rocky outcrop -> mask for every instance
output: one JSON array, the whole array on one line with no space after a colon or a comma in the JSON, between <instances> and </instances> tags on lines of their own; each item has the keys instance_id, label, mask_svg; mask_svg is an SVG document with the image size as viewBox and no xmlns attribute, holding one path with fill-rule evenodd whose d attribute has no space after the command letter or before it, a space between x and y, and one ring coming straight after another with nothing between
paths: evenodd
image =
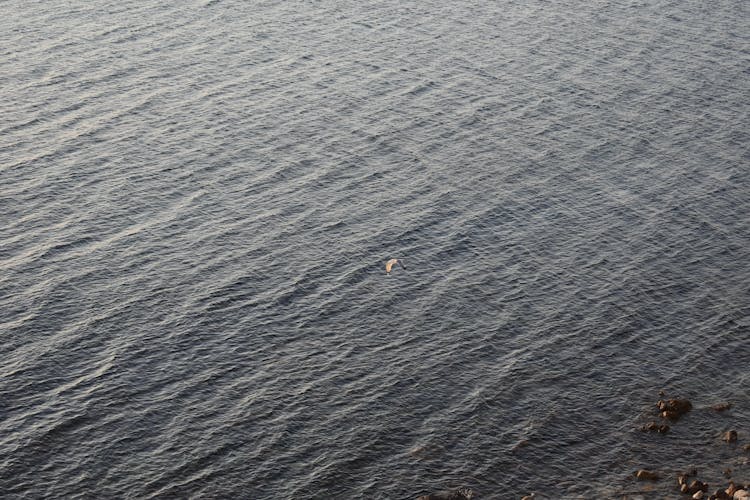
<instances>
[{"instance_id":1,"label":"rocky outcrop","mask_svg":"<svg viewBox=\"0 0 750 500\"><path fill-rule=\"evenodd\" d=\"M732 405L730 404L732 403L725 402L723 403L719 403L715 404L710 408L713 410L717 412L723 412L730 409Z\"/></svg>"}]
</instances>

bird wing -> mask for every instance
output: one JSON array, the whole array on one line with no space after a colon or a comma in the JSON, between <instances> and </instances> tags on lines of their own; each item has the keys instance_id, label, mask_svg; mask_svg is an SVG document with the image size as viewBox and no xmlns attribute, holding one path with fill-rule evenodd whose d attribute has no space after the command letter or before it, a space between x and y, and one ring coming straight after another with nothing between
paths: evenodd
<instances>
[{"instance_id":1,"label":"bird wing","mask_svg":"<svg viewBox=\"0 0 750 500\"><path fill-rule=\"evenodd\" d=\"M387 274L388 273L390 273L393 266L395 264L398 262L398 259L389 259L391 260L387 261L385 266Z\"/></svg>"}]
</instances>

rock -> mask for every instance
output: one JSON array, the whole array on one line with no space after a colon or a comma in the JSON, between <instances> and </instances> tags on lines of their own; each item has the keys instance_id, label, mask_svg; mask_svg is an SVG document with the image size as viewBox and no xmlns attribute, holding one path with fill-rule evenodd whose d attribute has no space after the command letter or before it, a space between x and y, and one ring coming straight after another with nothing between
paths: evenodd
<instances>
[{"instance_id":1,"label":"rock","mask_svg":"<svg viewBox=\"0 0 750 500\"><path fill-rule=\"evenodd\" d=\"M733 481L730 481L728 488L725 491L726 495L731 498L737 490L741 489L737 487Z\"/></svg>"},{"instance_id":2,"label":"rock","mask_svg":"<svg viewBox=\"0 0 750 500\"><path fill-rule=\"evenodd\" d=\"M696 479L692 481L688 487L687 493L693 495L699 491L706 492L708 489L708 485Z\"/></svg>"},{"instance_id":3,"label":"rock","mask_svg":"<svg viewBox=\"0 0 750 500\"><path fill-rule=\"evenodd\" d=\"M685 399L670 399L665 401L661 400L657 402L657 406L660 411L670 411L675 412L681 415L688 412L692 409L692 404L689 400Z\"/></svg>"},{"instance_id":4,"label":"rock","mask_svg":"<svg viewBox=\"0 0 750 500\"><path fill-rule=\"evenodd\" d=\"M745 500L750 499L750 491L749 491L745 489L741 489L736 491L733 496L733 500Z\"/></svg>"},{"instance_id":5,"label":"rock","mask_svg":"<svg viewBox=\"0 0 750 500\"><path fill-rule=\"evenodd\" d=\"M650 480L655 481L661 479L658 473L641 469L635 473L637 480Z\"/></svg>"},{"instance_id":6,"label":"rock","mask_svg":"<svg viewBox=\"0 0 750 500\"><path fill-rule=\"evenodd\" d=\"M705 491L707 490L707 485L697 480L693 480L689 486L687 481L689 477L696 475L698 474L694 469L683 474L678 475L678 485L680 486L683 493L687 493L689 489L691 494L692 494L700 490ZM704 490L702 487L702 485L706 487Z\"/></svg>"},{"instance_id":7,"label":"rock","mask_svg":"<svg viewBox=\"0 0 750 500\"><path fill-rule=\"evenodd\" d=\"M723 471L723 475L727 478L731 478L732 474L732 472L731 468L727 468Z\"/></svg>"},{"instance_id":8,"label":"rock","mask_svg":"<svg viewBox=\"0 0 750 500\"><path fill-rule=\"evenodd\" d=\"M747 452L750 452L750 444L747 444L743 446L743 450Z\"/></svg>"},{"instance_id":9,"label":"rock","mask_svg":"<svg viewBox=\"0 0 750 500\"><path fill-rule=\"evenodd\" d=\"M519 441L511 448L512 453L526 447L529 446L530 442L526 439L523 439Z\"/></svg>"},{"instance_id":10,"label":"rock","mask_svg":"<svg viewBox=\"0 0 750 500\"><path fill-rule=\"evenodd\" d=\"M460 488L455 490L449 490L441 491L418 497L417 500L471 500L474 496L474 491L469 488Z\"/></svg>"},{"instance_id":11,"label":"rock","mask_svg":"<svg viewBox=\"0 0 750 500\"><path fill-rule=\"evenodd\" d=\"M646 432L652 432L665 433L669 431L670 429L669 425L663 424L659 424L653 421L641 427L641 431Z\"/></svg>"},{"instance_id":12,"label":"rock","mask_svg":"<svg viewBox=\"0 0 750 500\"><path fill-rule=\"evenodd\" d=\"M703 491L699 491L692 495L692 498L696 500L700 500L703 498L704 494L704 492Z\"/></svg>"},{"instance_id":13,"label":"rock","mask_svg":"<svg viewBox=\"0 0 750 500\"><path fill-rule=\"evenodd\" d=\"M719 489L715 491L715 493L710 496L716 500L732 500L732 497L727 495L725 491L721 489Z\"/></svg>"},{"instance_id":14,"label":"rock","mask_svg":"<svg viewBox=\"0 0 750 500\"><path fill-rule=\"evenodd\" d=\"M656 403L661 417L672 421L676 421L683 415L692 409L692 404L689 400L683 399L671 399L667 400L660 400Z\"/></svg>"},{"instance_id":15,"label":"rock","mask_svg":"<svg viewBox=\"0 0 750 500\"><path fill-rule=\"evenodd\" d=\"M728 443L732 443L737 441L738 435L737 431L733 430L731 430L726 432L722 435L722 439Z\"/></svg>"},{"instance_id":16,"label":"rock","mask_svg":"<svg viewBox=\"0 0 750 500\"><path fill-rule=\"evenodd\" d=\"M660 416L663 418L673 421L677 421L681 416L681 414L677 412L673 411L666 410L662 412L661 412Z\"/></svg>"},{"instance_id":17,"label":"rock","mask_svg":"<svg viewBox=\"0 0 750 500\"><path fill-rule=\"evenodd\" d=\"M716 404L711 407L714 411L718 412L722 412L727 410L731 408L731 403L724 402L726 403L720 403Z\"/></svg>"}]
</instances>

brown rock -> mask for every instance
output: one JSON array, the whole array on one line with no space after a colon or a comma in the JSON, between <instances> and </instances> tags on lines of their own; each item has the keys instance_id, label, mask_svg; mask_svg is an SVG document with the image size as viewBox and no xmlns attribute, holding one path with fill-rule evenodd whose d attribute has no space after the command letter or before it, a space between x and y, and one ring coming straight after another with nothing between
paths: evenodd
<instances>
[{"instance_id":1,"label":"brown rock","mask_svg":"<svg viewBox=\"0 0 750 500\"><path fill-rule=\"evenodd\" d=\"M659 400L656 404L662 418L668 419L674 421L678 420L683 415L692 409L692 404L689 400L683 399L671 399L667 400Z\"/></svg>"},{"instance_id":2,"label":"brown rock","mask_svg":"<svg viewBox=\"0 0 750 500\"><path fill-rule=\"evenodd\" d=\"M720 403L716 404L711 407L714 411L718 412L722 412L727 410L731 408L731 403L725 403L727 402L723 403Z\"/></svg>"},{"instance_id":3,"label":"brown rock","mask_svg":"<svg viewBox=\"0 0 750 500\"><path fill-rule=\"evenodd\" d=\"M635 473L637 480L650 480L655 481L661 479L658 473L641 469Z\"/></svg>"},{"instance_id":4,"label":"brown rock","mask_svg":"<svg viewBox=\"0 0 750 500\"><path fill-rule=\"evenodd\" d=\"M653 421L641 427L641 431L646 432L652 432L665 433L669 431L670 429L669 425L663 424L659 424Z\"/></svg>"},{"instance_id":5,"label":"brown rock","mask_svg":"<svg viewBox=\"0 0 750 500\"><path fill-rule=\"evenodd\" d=\"M715 493L711 496L716 500L731 500L731 497L727 495L725 491L721 489L719 489L715 491Z\"/></svg>"},{"instance_id":6,"label":"brown rock","mask_svg":"<svg viewBox=\"0 0 750 500\"><path fill-rule=\"evenodd\" d=\"M685 399L680 400L679 398L674 400L669 400L669 403L673 406L674 410L680 413L685 413L689 412L692 408L692 404L689 400Z\"/></svg>"},{"instance_id":7,"label":"brown rock","mask_svg":"<svg viewBox=\"0 0 750 500\"><path fill-rule=\"evenodd\" d=\"M733 430L731 430L726 432L722 435L722 439L728 443L733 443L737 441L738 435L737 431Z\"/></svg>"},{"instance_id":8,"label":"brown rock","mask_svg":"<svg viewBox=\"0 0 750 500\"><path fill-rule=\"evenodd\" d=\"M693 480L690 484L688 488L688 493L692 495L700 491L706 492L708 489L708 485L698 480Z\"/></svg>"},{"instance_id":9,"label":"brown rock","mask_svg":"<svg viewBox=\"0 0 750 500\"><path fill-rule=\"evenodd\" d=\"M747 444L743 446L743 450L747 452L750 452L750 444Z\"/></svg>"},{"instance_id":10,"label":"brown rock","mask_svg":"<svg viewBox=\"0 0 750 500\"><path fill-rule=\"evenodd\" d=\"M730 481L729 485L725 492L730 498L733 497L735 492L739 489L735 484L733 481Z\"/></svg>"},{"instance_id":11,"label":"brown rock","mask_svg":"<svg viewBox=\"0 0 750 500\"><path fill-rule=\"evenodd\" d=\"M694 494L693 494L692 498L695 500L699 500L703 499L704 493L703 491L699 491Z\"/></svg>"},{"instance_id":12,"label":"brown rock","mask_svg":"<svg viewBox=\"0 0 750 500\"><path fill-rule=\"evenodd\" d=\"M723 475L727 478L731 478L732 474L732 472L731 468L727 468L723 471Z\"/></svg>"},{"instance_id":13,"label":"brown rock","mask_svg":"<svg viewBox=\"0 0 750 500\"><path fill-rule=\"evenodd\" d=\"M680 417L682 415L677 412L673 411L666 410L662 412L661 412L660 416L663 418L673 421L677 421Z\"/></svg>"},{"instance_id":14,"label":"brown rock","mask_svg":"<svg viewBox=\"0 0 750 500\"><path fill-rule=\"evenodd\" d=\"M683 414L689 412L692 408L692 404L689 400L685 399L670 399L665 401L661 400L657 402L657 406L660 411L674 411L678 413Z\"/></svg>"}]
</instances>

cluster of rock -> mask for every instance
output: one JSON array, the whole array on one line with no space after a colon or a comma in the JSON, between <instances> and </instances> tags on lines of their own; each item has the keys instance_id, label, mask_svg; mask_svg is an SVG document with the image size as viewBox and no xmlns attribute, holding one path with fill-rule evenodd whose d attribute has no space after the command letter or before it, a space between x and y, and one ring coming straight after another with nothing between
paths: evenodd
<instances>
[{"instance_id":1,"label":"cluster of rock","mask_svg":"<svg viewBox=\"0 0 750 500\"><path fill-rule=\"evenodd\" d=\"M707 497L710 500L750 500L750 483L743 486L738 486L732 480L726 489L717 489L714 493ZM682 494L690 495L692 499L699 500L706 498L705 496L709 489L708 484L699 480L695 479L689 482L689 474L682 474L678 476L678 485Z\"/></svg>"},{"instance_id":2,"label":"cluster of rock","mask_svg":"<svg viewBox=\"0 0 750 500\"><path fill-rule=\"evenodd\" d=\"M660 399L656 404L662 418L672 421L677 421L685 414L692 410L692 403L686 399L669 399L665 401Z\"/></svg>"},{"instance_id":3,"label":"cluster of rock","mask_svg":"<svg viewBox=\"0 0 750 500\"><path fill-rule=\"evenodd\" d=\"M665 401L660 399L657 403L657 407L659 411L659 415L664 419L673 422L675 422L692 409L692 403L686 399L670 399ZM652 432L665 433L670 430L670 426L664 423L659 423L652 421L641 427L641 430L645 432Z\"/></svg>"},{"instance_id":4,"label":"cluster of rock","mask_svg":"<svg viewBox=\"0 0 750 500\"><path fill-rule=\"evenodd\" d=\"M677 481L680 492L696 500L750 500L750 483L739 485L731 480L727 488L715 490L712 494L708 495L709 485L695 478L689 479L697 475L697 471L691 471L678 475ZM659 400L656 405L660 417L665 421L676 422L684 415L692 410L693 406L688 399L669 399L667 400ZM669 425L652 421L642 426L640 431L647 432L667 433L670 429ZM635 472L636 480L658 481L662 477L656 472L642 469ZM728 443L735 443L738 439L738 432L730 429L722 434L722 440ZM730 403L720 403L710 407L717 412L722 412L732 408ZM725 472L726 477L731 477L731 472L728 468ZM743 449L750 452L750 444L746 444Z\"/></svg>"},{"instance_id":5,"label":"cluster of rock","mask_svg":"<svg viewBox=\"0 0 750 500\"><path fill-rule=\"evenodd\" d=\"M709 489L708 483L695 479L689 479L697 475L697 471L693 470L679 475L677 481L680 492L696 500L750 500L750 482L744 485L738 485L731 481L726 489L718 489L709 496L706 496ZM642 480L660 480L660 475L654 472L643 470L639 470L636 474L637 479Z\"/></svg>"},{"instance_id":6,"label":"cluster of rock","mask_svg":"<svg viewBox=\"0 0 750 500\"><path fill-rule=\"evenodd\" d=\"M458 488L460 489L440 491L426 495L419 496L416 500L471 500L474 498L475 494L473 490L469 488Z\"/></svg>"},{"instance_id":7,"label":"cluster of rock","mask_svg":"<svg viewBox=\"0 0 750 500\"><path fill-rule=\"evenodd\" d=\"M677 476L677 485L681 493L695 500L750 500L750 482L744 485L729 481L729 485L724 489L719 488L708 496L709 486L706 482L697 480L697 470L692 470ZM656 405L661 422L651 421L642 426L640 430L644 432L665 434L670 431L670 425L664 422L675 423L694 407L688 399L667 399L658 401ZM473 500L476 492L469 488L458 489L441 491L417 497L417 500ZM661 475L657 472L641 469L635 472L636 480L647 481L657 481L661 479ZM728 443L737 443L739 435L738 431L730 430L722 434L722 440ZM720 403L710 407L717 412L722 412L732 408L730 403ZM521 500L533 500L536 496L532 493ZM514 449L524 446L529 443L523 440ZM750 453L750 444L745 444L743 450ZM728 468L724 477L730 477L731 472Z\"/></svg>"}]
</instances>

